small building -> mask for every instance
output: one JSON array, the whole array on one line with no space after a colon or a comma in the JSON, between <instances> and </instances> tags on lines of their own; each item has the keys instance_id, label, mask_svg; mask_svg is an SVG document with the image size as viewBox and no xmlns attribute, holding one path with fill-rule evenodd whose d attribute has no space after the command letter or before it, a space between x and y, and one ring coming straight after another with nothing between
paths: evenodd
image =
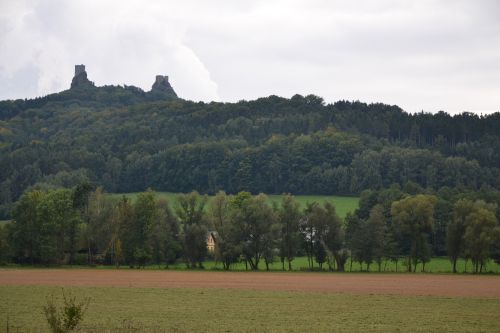
<instances>
[{"instance_id":1,"label":"small building","mask_svg":"<svg viewBox=\"0 0 500 333\"><path fill-rule=\"evenodd\" d=\"M207 234L207 239L206 241L207 245L207 249L209 253L211 253L215 252L215 236L216 232L212 231L209 231Z\"/></svg>"}]
</instances>

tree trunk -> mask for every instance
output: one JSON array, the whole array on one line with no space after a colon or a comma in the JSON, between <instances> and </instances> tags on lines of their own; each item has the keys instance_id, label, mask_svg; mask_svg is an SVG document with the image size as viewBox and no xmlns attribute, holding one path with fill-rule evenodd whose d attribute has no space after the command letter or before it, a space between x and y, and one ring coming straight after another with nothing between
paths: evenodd
<instances>
[{"instance_id":1,"label":"tree trunk","mask_svg":"<svg viewBox=\"0 0 500 333\"><path fill-rule=\"evenodd\" d=\"M88 247L88 264L91 266L93 263L92 257L92 253L90 245Z\"/></svg>"},{"instance_id":2,"label":"tree trunk","mask_svg":"<svg viewBox=\"0 0 500 333\"><path fill-rule=\"evenodd\" d=\"M344 261L340 259L338 261L336 258L337 270L337 271L342 272L346 271L345 270L345 261Z\"/></svg>"},{"instance_id":3,"label":"tree trunk","mask_svg":"<svg viewBox=\"0 0 500 333\"><path fill-rule=\"evenodd\" d=\"M290 259L288 259L288 263L289 267L288 270L291 271L292 271L292 265Z\"/></svg>"}]
</instances>

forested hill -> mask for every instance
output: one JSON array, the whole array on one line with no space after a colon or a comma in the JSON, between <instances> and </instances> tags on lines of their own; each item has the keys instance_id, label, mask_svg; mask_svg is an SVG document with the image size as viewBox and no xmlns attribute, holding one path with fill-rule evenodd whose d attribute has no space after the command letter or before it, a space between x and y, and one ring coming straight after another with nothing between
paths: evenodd
<instances>
[{"instance_id":1,"label":"forested hill","mask_svg":"<svg viewBox=\"0 0 500 333\"><path fill-rule=\"evenodd\" d=\"M0 217L8 215L11 204L29 187L70 187L87 180L112 192L141 191L149 187L161 191L184 192L194 190L209 193L222 189L230 193L245 190L252 192L307 194L359 194L361 190L385 188L396 182L402 186L415 183L424 188L438 189L444 186L475 189L485 186L500 189L500 113L484 116L467 113L451 116L443 112L408 114L396 106L343 101L327 105L320 97L295 95L290 99L274 96L235 103L198 103L159 93L143 91L134 87L96 87L89 85L34 100L0 102L0 199L3 210Z\"/></svg>"}]
</instances>

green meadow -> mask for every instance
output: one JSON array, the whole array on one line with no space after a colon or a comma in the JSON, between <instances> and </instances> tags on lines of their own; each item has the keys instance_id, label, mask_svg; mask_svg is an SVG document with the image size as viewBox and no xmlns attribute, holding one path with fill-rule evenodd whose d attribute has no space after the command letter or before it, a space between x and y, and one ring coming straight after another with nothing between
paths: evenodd
<instances>
[{"instance_id":1,"label":"green meadow","mask_svg":"<svg viewBox=\"0 0 500 333\"><path fill-rule=\"evenodd\" d=\"M430 262L425 264L425 271L420 263L417 267L417 273L452 273L452 266L448 258L442 257L434 257ZM383 262L381 266L381 272L406 272L405 258L401 258L397 264L391 261ZM307 257L297 257L292 263L292 269L295 271L309 271L308 266ZM345 267L346 271L359 272L367 272L366 263L361 268L360 263L348 261ZM459 273L472 273L472 264L460 258L457 263L457 269ZM500 265L489 259L483 272L500 274ZM210 270L222 270L223 268L221 263L214 262L213 260L207 260L204 264L205 269ZM269 265L270 271L282 271L282 263L278 260ZM245 264L241 262L231 265L231 271L246 271ZM185 263L179 262L169 267L169 269L186 269ZM378 272L378 264L372 263L369 268L369 272ZM266 270L265 263L262 261L259 265L260 270ZM146 267L150 269L157 269L162 268L155 265ZM328 267L327 263L323 263L323 270L327 271ZM318 265L315 261L313 269L318 270ZM289 268L287 263L285 263L285 269Z\"/></svg>"},{"instance_id":2,"label":"green meadow","mask_svg":"<svg viewBox=\"0 0 500 333\"><path fill-rule=\"evenodd\" d=\"M404 258L398 261L397 266L395 262L389 261L382 263L380 273L392 273L419 274L427 274L434 273L445 274L452 273L452 267L448 258L444 257L433 257L430 262L426 264L424 270L421 264L417 265L417 273L407 273ZM368 272L375 273L379 273L378 266L373 262L368 271L365 263L361 268L360 263L348 261L345 267L346 272L355 272L364 273ZM292 271L302 271L307 272L311 270L308 267L307 257L297 257L292 263ZM457 274L472 274L472 264L460 258L457 263ZM207 259L204 263L204 271L223 271L222 264L211 259ZM495 263L492 259L485 264L484 274L500 274L500 264ZM169 265L168 270L189 270L183 261L179 260L177 263ZM243 262L232 264L230 271L250 271ZM273 272L282 271L282 263L278 260L269 265L269 271ZM162 270L167 269L164 264L159 265L151 264L141 268L147 270ZM28 270L37 266L9 264L4 267ZM72 269L89 268L87 265L63 265L61 266L53 266L59 268L68 268ZM93 267L96 269L117 269L114 265L98 265ZM330 274L327 263L323 264L323 273ZM260 272L266 270L265 263L262 261L259 265ZM314 262L314 271L318 271L318 264ZM131 267L122 265L119 269L128 269ZM284 270L288 270L287 262Z\"/></svg>"},{"instance_id":3,"label":"green meadow","mask_svg":"<svg viewBox=\"0 0 500 333\"><path fill-rule=\"evenodd\" d=\"M332 196L325 195L296 195L295 198L302 208L308 203L317 202L321 204L328 201L333 203L340 217L344 217L348 212L352 212L358 208L359 201L359 197ZM156 192L157 197L164 199L172 203L176 203L176 198L180 193L164 192ZM125 196L134 201L139 193L111 193L110 196L114 198L118 198ZM268 195L268 201L270 205L274 202L279 203L284 195ZM210 201L213 196L208 196L208 201Z\"/></svg>"}]
</instances>

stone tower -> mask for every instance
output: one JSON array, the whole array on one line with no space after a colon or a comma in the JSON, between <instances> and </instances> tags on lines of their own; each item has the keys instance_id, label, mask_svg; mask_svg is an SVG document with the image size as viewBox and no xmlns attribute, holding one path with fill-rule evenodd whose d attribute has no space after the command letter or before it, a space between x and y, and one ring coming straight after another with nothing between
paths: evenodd
<instances>
[{"instance_id":1,"label":"stone tower","mask_svg":"<svg viewBox=\"0 0 500 333\"><path fill-rule=\"evenodd\" d=\"M87 75L85 68L85 65L81 64L82 65L75 65L75 72L71 85L71 89L81 86L94 86L94 83L88 80Z\"/></svg>"},{"instance_id":2,"label":"stone tower","mask_svg":"<svg viewBox=\"0 0 500 333\"><path fill-rule=\"evenodd\" d=\"M177 97L177 95L173 89L169 82L169 78L168 76L160 75L156 75L155 81L152 87L151 92L158 94L167 95L173 97Z\"/></svg>"},{"instance_id":3,"label":"stone tower","mask_svg":"<svg viewBox=\"0 0 500 333\"><path fill-rule=\"evenodd\" d=\"M82 73L86 73L85 69L85 65L81 64L82 65L75 65L75 73L74 75L75 77Z\"/></svg>"}]
</instances>

